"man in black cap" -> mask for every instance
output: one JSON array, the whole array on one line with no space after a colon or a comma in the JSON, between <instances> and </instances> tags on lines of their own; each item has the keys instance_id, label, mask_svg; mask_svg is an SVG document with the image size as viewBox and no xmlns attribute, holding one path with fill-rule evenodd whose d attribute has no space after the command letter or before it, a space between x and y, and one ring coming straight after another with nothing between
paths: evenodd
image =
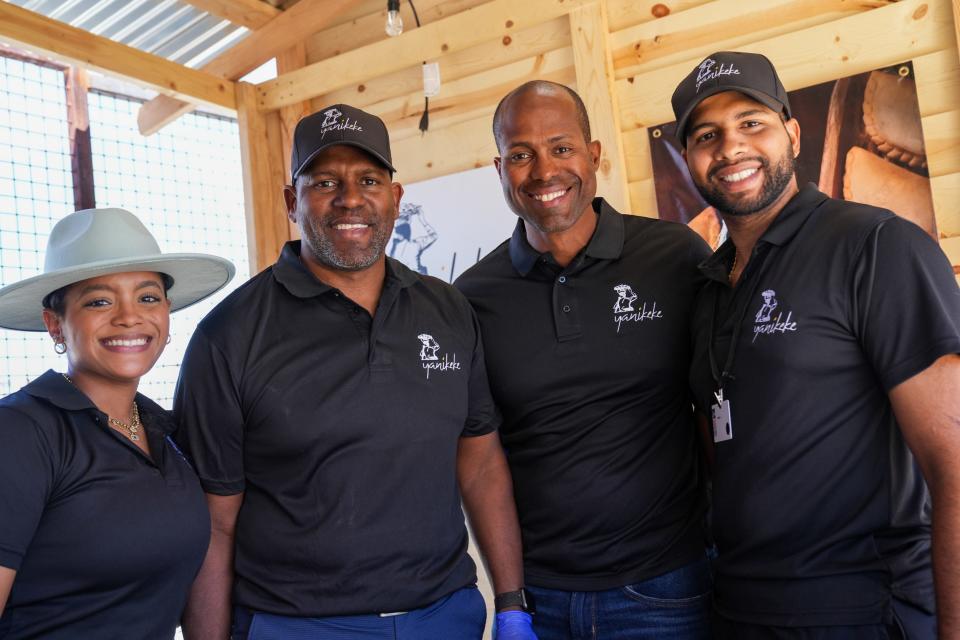
<instances>
[{"instance_id":1,"label":"man in black cap","mask_svg":"<svg viewBox=\"0 0 960 640\"><path fill-rule=\"evenodd\" d=\"M302 240L287 243L278 261L228 297L202 321L191 341L181 372L175 403L181 445L194 461L210 506L213 528L210 550L191 595L184 626L188 638L225 638L232 613L232 638L344 637L422 640L481 637L486 611L467 549L461 495L496 590L506 602L497 620L501 638L532 639L529 614L520 610L523 583L518 529L509 473L496 433L500 419L489 392L479 331L469 304L453 287L417 273L384 256L404 189L395 182L387 130L379 118L346 105L334 105L301 120L294 134L291 184L283 190L289 217L300 229Z\"/></svg>"},{"instance_id":2,"label":"man in black cap","mask_svg":"<svg viewBox=\"0 0 960 640\"><path fill-rule=\"evenodd\" d=\"M798 186L794 162L800 150L800 125L792 115L787 95L770 61L758 54L718 52L705 59L680 83L672 97L678 135L692 177L702 196L722 214L730 237L701 268L708 279L694 316L696 355L691 377L700 409L711 418L714 447L713 530L718 549L715 589L716 632L722 638L935 638L960 638L960 317L960 292L944 253L922 229L887 210L829 198L813 185Z\"/></svg>"},{"instance_id":3,"label":"man in black cap","mask_svg":"<svg viewBox=\"0 0 960 640\"><path fill-rule=\"evenodd\" d=\"M703 279L696 266L710 254L707 245L685 225L621 214L596 193L601 142L592 140L586 110L578 94L561 84L532 80L505 95L494 115L493 130L500 156L495 161L507 203L519 218L512 237L459 277L455 285L466 294L480 319L493 394L505 418L500 433L511 469L523 537L525 578L538 603L534 626L541 640L588 638L647 640L709 638L710 576L705 547L703 484L697 452L697 435L687 382L690 353L689 315Z\"/></svg>"}]
</instances>

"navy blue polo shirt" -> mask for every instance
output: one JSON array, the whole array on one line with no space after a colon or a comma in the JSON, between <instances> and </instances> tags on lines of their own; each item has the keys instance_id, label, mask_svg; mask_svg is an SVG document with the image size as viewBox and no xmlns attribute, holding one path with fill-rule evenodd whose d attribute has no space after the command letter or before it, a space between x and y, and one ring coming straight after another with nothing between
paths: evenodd
<instances>
[{"instance_id":1,"label":"navy blue polo shirt","mask_svg":"<svg viewBox=\"0 0 960 640\"><path fill-rule=\"evenodd\" d=\"M168 438L174 426L166 411L139 393L136 399L152 455L148 456L107 424L107 416L59 373L49 371L20 390L0 400L0 565L17 571L0 626L0 637L22 638L173 639L190 586L204 559L210 535L210 522L204 494L191 467Z\"/></svg>"},{"instance_id":2,"label":"navy blue polo shirt","mask_svg":"<svg viewBox=\"0 0 960 640\"><path fill-rule=\"evenodd\" d=\"M422 607L475 581L475 567L467 552L467 538L456 475L459 437L491 433L500 422L488 389L479 332L469 304L453 287L388 259L383 290L374 315L314 277L299 259L299 241L286 244L278 262L232 293L202 321L191 341L181 371L175 402L180 442L196 462L201 481L208 492L224 496L245 492L236 527L234 604L273 614L310 617L402 611Z\"/></svg>"},{"instance_id":3,"label":"navy blue polo shirt","mask_svg":"<svg viewBox=\"0 0 960 640\"><path fill-rule=\"evenodd\" d=\"M523 539L526 582L536 586L569 590L602 590L623 586L665 573L704 556L703 495L688 377L691 350L689 322L695 296L704 280L696 266L710 254L707 245L685 225L633 216L623 216L598 197L588 215L598 215L596 230L585 248L565 268L530 246L521 220L511 238L458 278L456 285L468 297L480 320L492 390L504 419L500 434L511 469Z\"/></svg>"},{"instance_id":4,"label":"navy blue polo shirt","mask_svg":"<svg viewBox=\"0 0 960 640\"><path fill-rule=\"evenodd\" d=\"M733 257L733 244L725 243L702 267L709 280L699 300L695 321L696 355L691 375L700 408L708 415L717 385L710 365L711 346L718 373L728 370L722 393L731 405L733 438L715 444L715 472L713 482L713 532L719 549L715 590L716 606L727 617L750 623L784 626L881 624L895 595L931 612L934 604L930 554L930 502L925 483L898 427L886 393L945 355L960 352L960 292L946 256L922 229L889 211L829 198L808 184L787 204L758 242L739 283L731 290L727 277ZM737 337L733 358L728 360L733 335Z\"/></svg>"}]
</instances>

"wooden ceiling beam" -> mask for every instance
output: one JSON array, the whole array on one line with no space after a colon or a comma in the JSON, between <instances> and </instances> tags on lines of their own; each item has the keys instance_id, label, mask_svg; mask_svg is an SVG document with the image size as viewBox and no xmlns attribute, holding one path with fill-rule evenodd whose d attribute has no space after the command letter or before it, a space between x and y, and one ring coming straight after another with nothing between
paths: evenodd
<instances>
[{"instance_id":1,"label":"wooden ceiling beam","mask_svg":"<svg viewBox=\"0 0 960 640\"><path fill-rule=\"evenodd\" d=\"M332 24L343 11L358 3L360 0L302 0L294 6L283 12L202 67L203 72L230 79L237 79L265 62L289 49L291 45ZM149 135L196 107L188 101L171 99L165 96L160 96L142 105L138 115L138 126L142 135Z\"/></svg>"},{"instance_id":2,"label":"wooden ceiling beam","mask_svg":"<svg viewBox=\"0 0 960 640\"><path fill-rule=\"evenodd\" d=\"M195 70L162 58L90 33L6 2L0 2L0 36L29 50L42 53L67 64L76 65L126 79L163 93L206 104L235 109L235 83L199 70Z\"/></svg>"}]
</instances>

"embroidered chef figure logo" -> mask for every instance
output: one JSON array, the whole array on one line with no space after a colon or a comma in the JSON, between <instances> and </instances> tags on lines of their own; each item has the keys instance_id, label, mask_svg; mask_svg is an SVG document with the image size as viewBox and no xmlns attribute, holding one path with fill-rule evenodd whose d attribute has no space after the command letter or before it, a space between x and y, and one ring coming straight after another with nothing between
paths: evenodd
<instances>
[{"instance_id":1,"label":"embroidered chef figure logo","mask_svg":"<svg viewBox=\"0 0 960 640\"><path fill-rule=\"evenodd\" d=\"M655 301L650 305L646 302L641 303L639 310L634 306L639 297L628 284L622 283L612 287L617 296L613 305L614 319L619 333L623 323L635 322L639 323L653 319L662 318L662 312L658 309Z\"/></svg>"},{"instance_id":2,"label":"embroidered chef figure logo","mask_svg":"<svg viewBox=\"0 0 960 640\"><path fill-rule=\"evenodd\" d=\"M716 60L708 58L701 63L699 67L696 83L696 90L698 93L703 83L725 75L740 75L740 71L732 64L725 65L721 63L716 69Z\"/></svg>"},{"instance_id":3,"label":"embroidered chef figure logo","mask_svg":"<svg viewBox=\"0 0 960 640\"><path fill-rule=\"evenodd\" d=\"M332 108L324 112L324 119L321 125L322 128L332 126L336 124L339 118L342 114L342 112L335 108Z\"/></svg>"},{"instance_id":4,"label":"embroidered chef figure logo","mask_svg":"<svg viewBox=\"0 0 960 640\"><path fill-rule=\"evenodd\" d=\"M774 290L769 289L762 292L763 304L759 311L757 312L755 322L760 323L769 322L772 314L778 305L775 295L776 295Z\"/></svg>"},{"instance_id":5,"label":"embroidered chef figure logo","mask_svg":"<svg viewBox=\"0 0 960 640\"><path fill-rule=\"evenodd\" d=\"M770 335L780 333L795 332L798 328L797 322L793 320L791 310L784 319L782 310L778 311L780 305L776 297L776 292L772 289L767 289L760 294L762 298L762 304L755 316L755 324L753 330L753 342L755 342L758 335L765 334Z\"/></svg>"},{"instance_id":6,"label":"embroidered chef figure logo","mask_svg":"<svg viewBox=\"0 0 960 640\"><path fill-rule=\"evenodd\" d=\"M444 353L442 357L438 356L440 345L433 336L427 333L422 333L417 336L421 344L420 353L421 366L425 370L427 379L430 378L431 371L457 371L461 369L461 363L457 361L456 354L452 354Z\"/></svg>"},{"instance_id":7,"label":"embroidered chef figure logo","mask_svg":"<svg viewBox=\"0 0 960 640\"><path fill-rule=\"evenodd\" d=\"M619 284L614 287L614 290L618 293L618 297L614 305L613 310L616 313L628 312L634 310L632 304L638 297L629 285L625 284Z\"/></svg>"},{"instance_id":8,"label":"embroidered chef figure logo","mask_svg":"<svg viewBox=\"0 0 960 640\"><path fill-rule=\"evenodd\" d=\"M439 359L436 354L440 346L432 336L426 333L417 335L421 343L420 357L422 361L435 361Z\"/></svg>"}]
</instances>

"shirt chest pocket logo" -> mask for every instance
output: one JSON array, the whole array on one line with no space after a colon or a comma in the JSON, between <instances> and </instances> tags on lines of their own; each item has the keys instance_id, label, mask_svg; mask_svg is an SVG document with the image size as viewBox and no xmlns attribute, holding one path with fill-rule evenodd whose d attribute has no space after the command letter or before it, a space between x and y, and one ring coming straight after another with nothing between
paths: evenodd
<instances>
[{"instance_id":1,"label":"shirt chest pocket logo","mask_svg":"<svg viewBox=\"0 0 960 640\"><path fill-rule=\"evenodd\" d=\"M629 284L621 283L612 288L617 297L613 305L613 320L619 333L624 323L641 323L645 321L662 318L662 311L658 309L656 301L649 303L645 301L637 302L639 297Z\"/></svg>"},{"instance_id":2,"label":"shirt chest pocket logo","mask_svg":"<svg viewBox=\"0 0 960 640\"><path fill-rule=\"evenodd\" d=\"M793 319L792 310L785 310L777 299L775 289L766 289L760 294L762 299L761 305L754 317L753 338L752 342L756 341L757 337L762 334L771 335L781 333L794 332L798 331L798 323Z\"/></svg>"},{"instance_id":3,"label":"shirt chest pocket logo","mask_svg":"<svg viewBox=\"0 0 960 640\"><path fill-rule=\"evenodd\" d=\"M439 353L441 347L437 340L429 333L424 332L419 334L417 338L420 342L420 350L419 354L421 366L425 372L427 380L430 379L431 372L442 372L457 371L461 370L461 364L457 359L456 353L443 352L442 357Z\"/></svg>"}]
</instances>

